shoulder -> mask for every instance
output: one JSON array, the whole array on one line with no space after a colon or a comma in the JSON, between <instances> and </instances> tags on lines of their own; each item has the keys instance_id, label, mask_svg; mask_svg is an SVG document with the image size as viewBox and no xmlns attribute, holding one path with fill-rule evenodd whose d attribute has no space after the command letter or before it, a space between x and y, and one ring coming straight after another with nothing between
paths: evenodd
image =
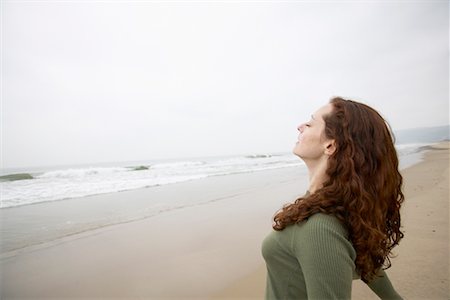
<instances>
[{"instance_id":1,"label":"shoulder","mask_svg":"<svg viewBox=\"0 0 450 300\"><path fill-rule=\"evenodd\" d=\"M299 251L306 251L304 250L314 251L325 248L330 249L330 251L336 251L339 249L350 254L351 257L355 256L353 247L348 237L348 232L344 225L334 216L321 213L316 213L308 218L306 221L294 225L293 245Z\"/></svg>"},{"instance_id":2,"label":"shoulder","mask_svg":"<svg viewBox=\"0 0 450 300\"><path fill-rule=\"evenodd\" d=\"M307 233L320 233L318 232L327 233L332 233L340 235L348 239L348 232L346 228L335 216L322 213L316 213L308 218L307 220L298 224L299 229L301 229Z\"/></svg>"}]
</instances>

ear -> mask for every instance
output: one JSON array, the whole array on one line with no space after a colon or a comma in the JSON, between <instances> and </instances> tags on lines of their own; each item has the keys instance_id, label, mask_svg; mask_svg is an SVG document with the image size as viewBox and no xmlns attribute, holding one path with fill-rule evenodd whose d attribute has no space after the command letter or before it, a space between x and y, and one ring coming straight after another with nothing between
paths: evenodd
<instances>
[{"instance_id":1,"label":"ear","mask_svg":"<svg viewBox=\"0 0 450 300\"><path fill-rule=\"evenodd\" d=\"M324 153L329 156L331 156L336 150L336 144L335 140L330 140L326 142L325 147L325 151Z\"/></svg>"}]
</instances>

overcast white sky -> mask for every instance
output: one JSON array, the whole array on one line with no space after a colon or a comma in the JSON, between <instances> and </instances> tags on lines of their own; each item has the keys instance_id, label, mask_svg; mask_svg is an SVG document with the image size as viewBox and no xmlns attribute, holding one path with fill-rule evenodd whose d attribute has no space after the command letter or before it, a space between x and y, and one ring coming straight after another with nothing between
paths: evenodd
<instances>
[{"instance_id":1,"label":"overcast white sky","mask_svg":"<svg viewBox=\"0 0 450 300\"><path fill-rule=\"evenodd\" d=\"M449 1L379 2L231 2L71 1L1 1L2 162L4 168L215 155L240 154L291 151L297 139L296 126L335 95L362 101L380 110L395 130L449 124Z\"/></svg>"}]
</instances>

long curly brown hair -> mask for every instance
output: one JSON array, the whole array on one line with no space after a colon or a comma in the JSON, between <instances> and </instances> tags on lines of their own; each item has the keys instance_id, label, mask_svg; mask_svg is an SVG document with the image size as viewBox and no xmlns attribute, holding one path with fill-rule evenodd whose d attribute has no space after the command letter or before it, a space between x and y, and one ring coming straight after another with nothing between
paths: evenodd
<instances>
[{"instance_id":1,"label":"long curly brown hair","mask_svg":"<svg viewBox=\"0 0 450 300\"><path fill-rule=\"evenodd\" d=\"M381 117L379 113L367 105L337 97L330 100L333 108L331 113L323 117L325 124L324 134L329 139L334 139L336 144L336 151L328 158L326 173L328 178L321 188L313 193L296 199L294 203L286 205L275 215L273 229L282 231L286 226L307 220L312 214L319 213L332 214L342 222L349 232L349 236L357 255L355 263L358 273L365 282L371 281L382 267L386 269L391 266L390 257L393 249L404 236L400 228L400 207L404 200L404 196L402 192L402 177L398 169L398 159L396 150L394 146L394 137L387 122Z\"/></svg>"}]
</instances>

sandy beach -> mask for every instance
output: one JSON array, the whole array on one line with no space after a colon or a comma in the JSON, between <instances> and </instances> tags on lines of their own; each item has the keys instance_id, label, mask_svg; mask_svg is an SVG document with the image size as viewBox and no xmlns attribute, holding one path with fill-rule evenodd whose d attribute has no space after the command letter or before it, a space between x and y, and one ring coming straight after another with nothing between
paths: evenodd
<instances>
[{"instance_id":1,"label":"sandy beach","mask_svg":"<svg viewBox=\"0 0 450 300\"><path fill-rule=\"evenodd\" d=\"M258 172L214 177L159 187L119 193L112 197L138 197L143 199L154 197L204 197L211 200L198 205L172 210L141 220L109 226L5 253L0 258L0 283L1 299L98 299L102 298L139 299L263 299L265 280L265 267L260 252L261 241L271 229L271 218L275 211L304 192L307 186L307 177L303 168L290 167ZM434 145L426 149L423 161L403 171L406 198L402 213L405 237L395 252L397 256L392 259L393 266L387 271L395 287L405 299L448 299L450 294L449 287L449 142ZM353 299L377 299L362 282L354 281ZM28 212L31 208L23 207L21 212Z\"/></svg>"}]
</instances>

